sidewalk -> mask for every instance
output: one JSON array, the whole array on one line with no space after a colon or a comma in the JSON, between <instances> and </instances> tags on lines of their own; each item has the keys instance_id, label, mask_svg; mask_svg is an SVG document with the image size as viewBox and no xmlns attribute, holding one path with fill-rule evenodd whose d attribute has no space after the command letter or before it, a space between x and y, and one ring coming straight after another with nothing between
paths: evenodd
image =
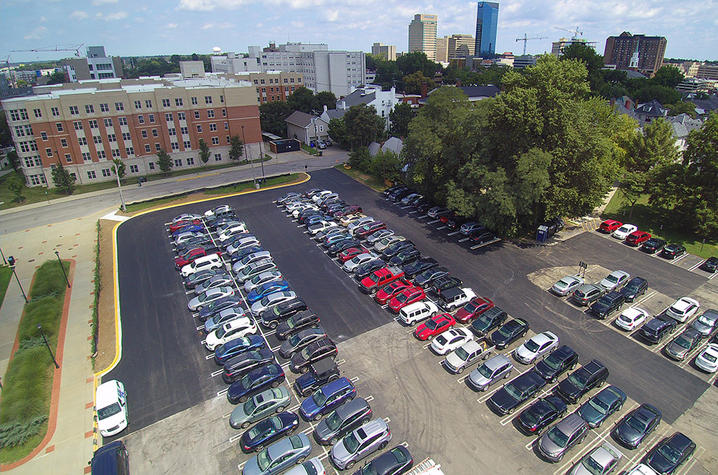
<instances>
[{"instance_id":1,"label":"sidewalk","mask_svg":"<svg viewBox=\"0 0 718 475\"><path fill-rule=\"evenodd\" d=\"M55 431L48 443L33 459L11 470L12 473L26 474L81 474L92 456L93 398L93 370L90 356L91 317L94 287L94 247L98 214L3 235L3 249L6 255L13 255L17 261L16 271L24 289L28 291L35 269L47 259L55 259L54 250L58 250L62 258L75 260L76 266L74 271L62 359L60 388ZM16 281L12 279L0 311L0 375L5 373L16 334L18 322L25 302Z\"/></svg>"}]
</instances>

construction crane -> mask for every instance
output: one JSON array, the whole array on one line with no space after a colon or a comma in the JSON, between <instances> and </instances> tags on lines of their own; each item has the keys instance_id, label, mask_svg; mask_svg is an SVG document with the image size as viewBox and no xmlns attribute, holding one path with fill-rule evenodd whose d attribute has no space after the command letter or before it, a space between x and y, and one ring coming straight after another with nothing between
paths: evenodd
<instances>
[{"instance_id":1,"label":"construction crane","mask_svg":"<svg viewBox=\"0 0 718 475\"><path fill-rule=\"evenodd\" d=\"M582 32L578 26L575 29L571 30L559 27L554 27L557 29L571 33L572 33L572 37L571 39L575 41L579 39L580 38L578 37L583 35L583 30Z\"/></svg>"},{"instance_id":2,"label":"construction crane","mask_svg":"<svg viewBox=\"0 0 718 475\"><path fill-rule=\"evenodd\" d=\"M76 57L81 57L80 50L84 44L80 44L80 45L72 47L66 48L62 48L57 46L53 48L43 48L20 50L10 50L10 52L67 52L74 51Z\"/></svg>"},{"instance_id":3,"label":"construction crane","mask_svg":"<svg viewBox=\"0 0 718 475\"><path fill-rule=\"evenodd\" d=\"M530 40L538 40L547 39L547 37L530 37L532 38L527 37L526 33L523 38L516 38L516 42L523 41L524 45L523 46L523 54L525 57L526 53L527 43Z\"/></svg>"}]
</instances>

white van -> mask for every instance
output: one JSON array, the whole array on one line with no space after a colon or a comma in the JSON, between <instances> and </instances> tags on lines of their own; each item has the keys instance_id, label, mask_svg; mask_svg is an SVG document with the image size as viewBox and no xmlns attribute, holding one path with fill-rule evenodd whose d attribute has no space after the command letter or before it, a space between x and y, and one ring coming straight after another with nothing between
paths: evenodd
<instances>
[{"instance_id":1,"label":"white van","mask_svg":"<svg viewBox=\"0 0 718 475\"><path fill-rule=\"evenodd\" d=\"M113 436L126 428L128 424L127 396L122 383L116 380L111 380L98 386L96 392L95 405L97 417L98 429L103 437Z\"/></svg>"},{"instance_id":2,"label":"white van","mask_svg":"<svg viewBox=\"0 0 718 475\"><path fill-rule=\"evenodd\" d=\"M408 325L411 325L419 321L432 317L438 313L438 307L432 302L427 300L413 303L402 308L399 313L399 317L401 321Z\"/></svg>"},{"instance_id":3,"label":"white van","mask_svg":"<svg viewBox=\"0 0 718 475\"><path fill-rule=\"evenodd\" d=\"M246 224L242 223L235 226L229 227L231 228L224 230L220 235L219 233L219 238L220 242L223 242L235 235L242 233L246 233L247 231Z\"/></svg>"},{"instance_id":4,"label":"white van","mask_svg":"<svg viewBox=\"0 0 718 475\"><path fill-rule=\"evenodd\" d=\"M224 264L219 256L216 253L200 257L191 263L184 266L181 270L182 277L185 278L197 272L208 269L222 268Z\"/></svg>"}]
</instances>

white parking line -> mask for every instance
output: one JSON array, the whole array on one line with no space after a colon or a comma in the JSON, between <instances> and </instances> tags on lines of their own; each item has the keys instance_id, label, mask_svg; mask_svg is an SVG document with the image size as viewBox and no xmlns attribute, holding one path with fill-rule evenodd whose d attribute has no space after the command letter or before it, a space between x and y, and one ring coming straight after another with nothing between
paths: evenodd
<instances>
[{"instance_id":1,"label":"white parking line","mask_svg":"<svg viewBox=\"0 0 718 475\"><path fill-rule=\"evenodd\" d=\"M460 230L456 230L458 231L454 231L447 234L447 236L453 236L461 232Z\"/></svg>"},{"instance_id":2,"label":"white parking line","mask_svg":"<svg viewBox=\"0 0 718 475\"><path fill-rule=\"evenodd\" d=\"M672 260L673 263L677 262L683 259L689 255L686 253L684 253L684 254Z\"/></svg>"},{"instance_id":3,"label":"white parking line","mask_svg":"<svg viewBox=\"0 0 718 475\"><path fill-rule=\"evenodd\" d=\"M436 228L438 230L442 230L448 227L449 226L444 225Z\"/></svg>"},{"instance_id":4,"label":"white parking line","mask_svg":"<svg viewBox=\"0 0 718 475\"><path fill-rule=\"evenodd\" d=\"M701 261L697 263L688 268L689 271L692 271L698 268L703 262L704 261Z\"/></svg>"},{"instance_id":5,"label":"white parking line","mask_svg":"<svg viewBox=\"0 0 718 475\"><path fill-rule=\"evenodd\" d=\"M211 377L215 377L221 374L222 374L223 370L222 368L211 373Z\"/></svg>"},{"instance_id":6,"label":"white parking line","mask_svg":"<svg viewBox=\"0 0 718 475\"><path fill-rule=\"evenodd\" d=\"M350 382L355 383L357 383L359 381L359 377L357 376L353 376L355 377L350 378Z\"/></svg>"},{"instance_id":7,"label":"white parking line","mask_svg":"<svg viewBox=\"0 0 718 475\"><path fill-rule=\"evenodd\" d=\"M391 419L388 417L386 417L382 419L387 423L387 424L391 422Z\"/></svg>"},{"instance_id":8,"label":"white parking line","mask_svg":"<svg viewBox=\"0 0 718 475\"><path fill-rule=\"evenodd\" d=\"M502 239L496 238L495 239L485 243L483 243L476 245L470 247L471 250L475 250L480 248L483 247L488 246L495 243L500 241Z\"/></svg>"},{"instance_id":9,"label":"white parking line","mask_svg":"<svg viewBox=\"0 0 718 475\"><path fill-rule=\"evenodd\" d=\"M217 392L217 397L220 397L226 395L227 391L228 393L228 388L226 388Z\"/></svg>"},{"instance_id":10,"label":"white parking line","mask_svg":"<svg viewBox=\"0 0 718 475\"><path fill-rule=\"evenodd\" d=\"M367 402L370 402L375 399L374 398L372 395L370 395L364 398Z\"/></svg>"},{"instance_id":11,"label":"white parking line","mask_svg":"<svg viewBox=\"0 0 718 475\"><path fill-rule=\"evenodd\" d=\"M717 277L715 276L718 276L718 272L716 272L714 273L708 277L708 280L711 280Z\"/></svg>"},{"instance_id":12,"label":"white parking line","mask_svg":"<svg viewBox=\"0 0 718 475\"><path fill-rule=\"evenodd\" d=\"M439 219L435 219L426 223L427 224L432 224L436 223L440 221Z\"/></svg>"},{"instance_id":13,"label":"white parking line","mask_svg":"<svg viewBox=\"0 0 718 475\"><path fill-rule=\"evenodd\" d=\"M401 206L400 209L406 209L411 207L413 205L408 205L404 206Z\"/></svg>"},{"instance_id":14,"label":"white parking line","mask_svg":"<svg viewBox=\"0 0 718 475\"><path fill-rule=\"evenodd\" d=\"M456 242L462 243L467 241L471 238L467 237L465 237L460 239Z\"/></svg>"},{"instance_id":15,"label":"white parking line","mask_svg":"<svg viewBox=\"0 0 718 475\"><path fill-rule=\"evenodd\" d=\"M197 331L201 331L205 329L205 326L203 325L199 325L201 326L197 326L196 329Z\"/></svg>"},{"instance_id":16,"label":"white parking line","mask_svg":"<svg viewBox=\"0 0 718 475\"><path fill-rule=\"evenodd\" d=\"M651 298L658 293L654 291L651 291L643 296L642 298L637 301L634 301L632 305L631 304L631 308L633 308L637 306Z\"/></svg>"},{"instance_id":17,"label":"white parking line","mask_svg":"<svg viewBox=\"0 0 718 475\"><path fill-rule=\"evenodd\" d=\"M210 354L205 356L205 359L208 360L213 359L215 355L214 353L210 353Z\"/></svg>"}]
</instances>

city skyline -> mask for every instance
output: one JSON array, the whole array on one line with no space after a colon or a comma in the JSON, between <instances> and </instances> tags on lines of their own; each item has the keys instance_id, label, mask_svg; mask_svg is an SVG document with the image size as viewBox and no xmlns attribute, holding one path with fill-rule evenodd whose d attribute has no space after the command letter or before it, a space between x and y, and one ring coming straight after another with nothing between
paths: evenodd
<instances>
[{"instance_id":1,"label":"city skyline","mask_svg":"<svg viewBox=\"0 0 718 475\"><path fill-rule=\"evenodd\" d=\"M327 43L331 49L361 50L369 52L374 41L396 46L398 51L406 51L406 27L416 13L438 14L438 36L475 33L477 2L447 0L439 3L430 1L365 0L359 9L355 3L344 0L190 0L157 0L153 2L140 2L136 0L6 0L0 7L0 16L5 20L0 35L0 60L15 62L58 59L72 56L72 52L54 53L14 52L10 50L46 49L81 45L104 45L108 55L133 56L200 53L209 54L215 46L227 51L246 52L247 46L286 42ZM717 60L713 30L718 22L718 0L687 0L679 5L665 0L614 0L599 10L594 2L583 0L538 1L504 0L500 4L496 51L520 54L524 45L515 38L545 36L546 40L529 41L527 51L531 54L550 52L552 41L571 36L570 31L578 27L587 41L596 41L598 54L603 54L606 37L626 31L636 34L665 36L667 40L666 57L703 60Z\"/></svg>"}]
</instances>

